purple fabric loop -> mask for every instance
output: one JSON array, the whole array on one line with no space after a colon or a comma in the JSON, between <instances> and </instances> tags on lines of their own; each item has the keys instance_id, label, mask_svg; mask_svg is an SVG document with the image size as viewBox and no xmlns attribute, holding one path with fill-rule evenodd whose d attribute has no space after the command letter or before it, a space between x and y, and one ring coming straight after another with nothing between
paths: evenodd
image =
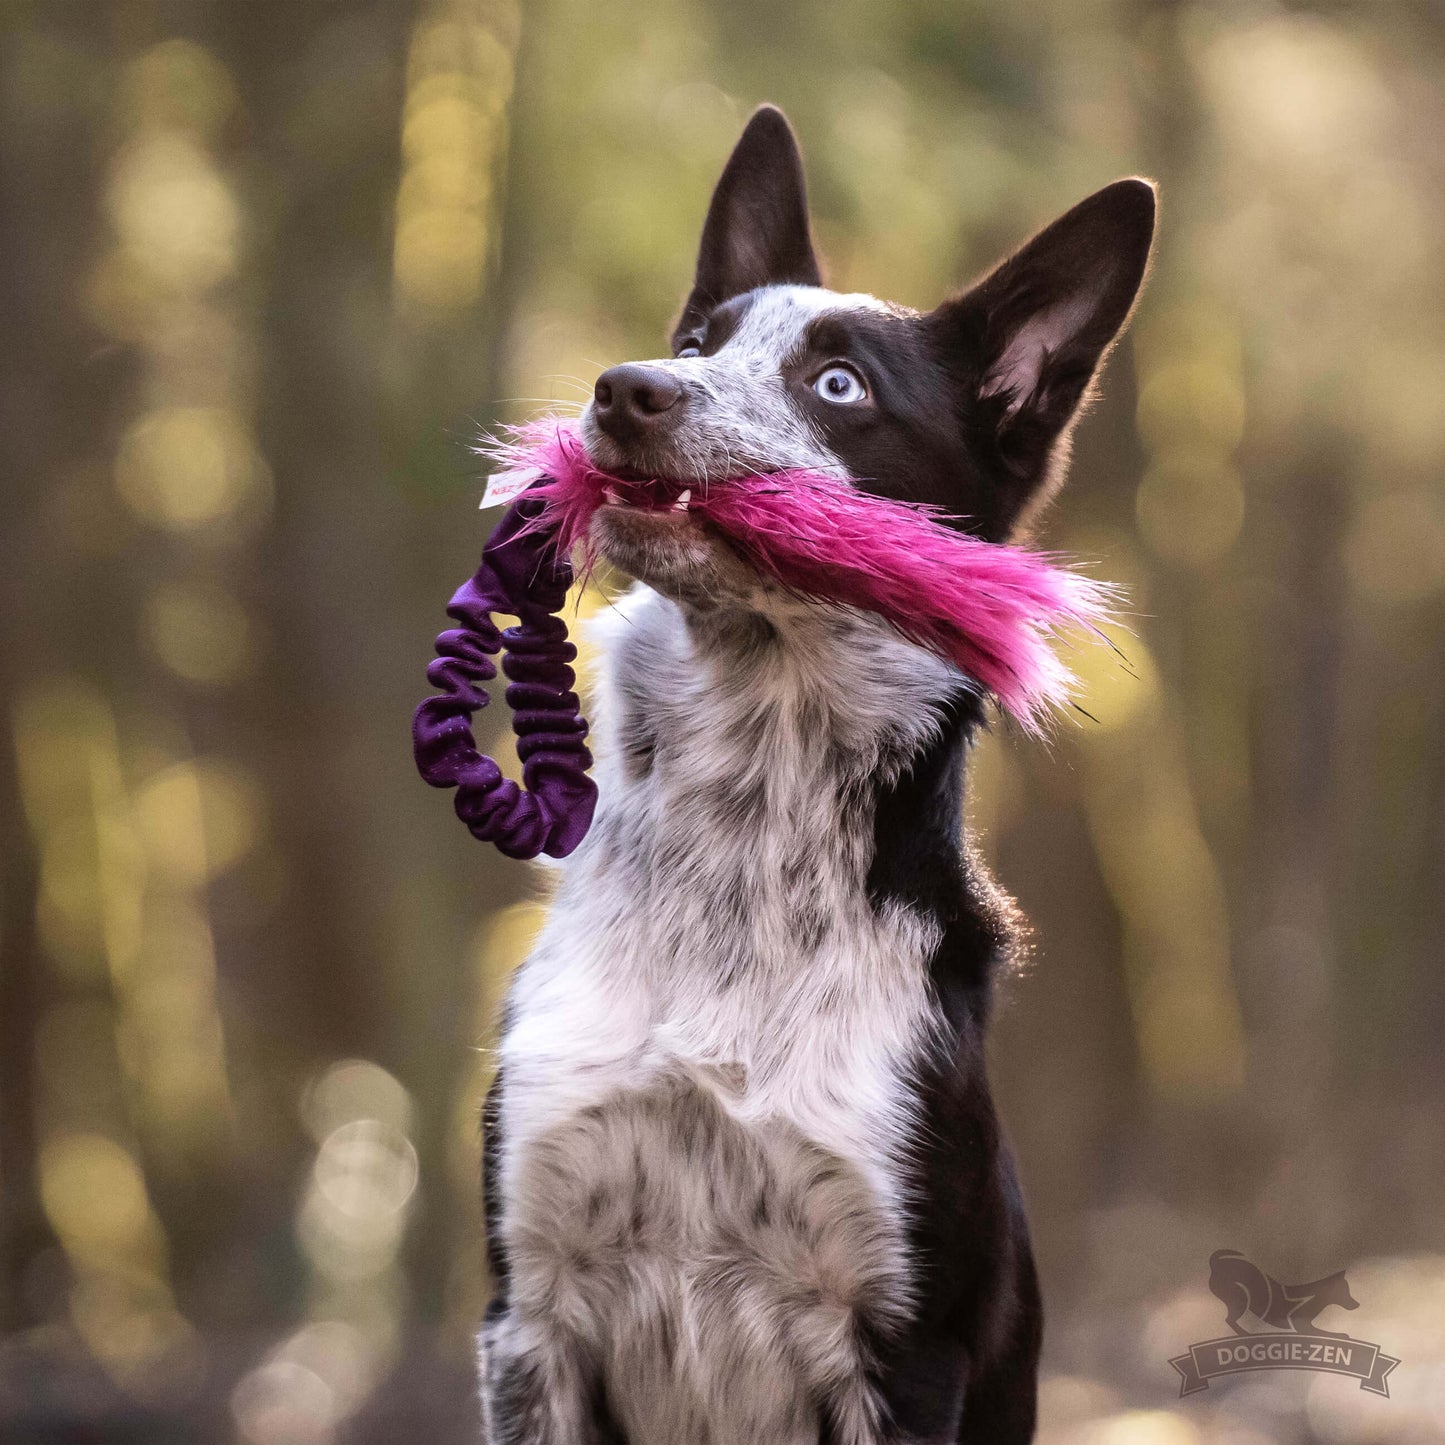
<instances>
[{"instance_id":1,"label":"purple fabric loop","mask_svg":"<svg viewBox=\"0 0 1445 1445\"><path fill-rule=\"evenodd\" d=\"M543 501L525 494L509 507L484 548L478 572L453 596L446 612L462 626L440 633L435 644L438 657L427 669L428 682L444 691L420 703L413 719L414 756L423 779L435 787L457 787L455 810L476 838L493 843L510 858L565 857L578 846L590 826L598 792L586 771L592 760L584 741L588 730L574 687L576 650L559 615L573 574L569 560L557 556L554 531L537 525ZM489 702L483 684L497 676L492 656L504 650L502 666L524 786L504 777L495 760L477 752L470 717ZM499 633L491 614L516 614L520 624Z\"/></svg>"}]
</instances>

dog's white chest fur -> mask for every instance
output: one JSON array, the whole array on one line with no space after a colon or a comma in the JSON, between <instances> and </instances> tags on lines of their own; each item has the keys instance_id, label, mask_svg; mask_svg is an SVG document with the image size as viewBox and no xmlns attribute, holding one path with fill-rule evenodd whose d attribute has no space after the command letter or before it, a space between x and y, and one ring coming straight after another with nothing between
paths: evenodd
<instances>
[{"instance_id":1,"label":"dog's white chest fur","mask_svg":"<svg viewBox=\"0 0 1445 1445\"><path fill-rule=\"evenodd\" d=\"M868 1440L875 1411L856 1359L855 1312L885 1325L908 1299L896 1169L911 1127L905 1076L925 1042L931 925L902 907L872 908L865 885L873 844L870 780L895 769L937 725L935 709L958 675L870 618L815 609L704 622L708 636L690 631L678 606L639 586L603 624L608 666L597 707L600 807L591 835L568 863L548 924L513 987L502 1045L501 1227L511 1267L511 1328L536 1352L540 1335L563 1370L570 1350L601 1361L604 1386L630 1442L817 1440L821 1400L845 1439ZM520 1340L488 1339L488 1351L523 1347Z\"/></svg>"}]
</instances>

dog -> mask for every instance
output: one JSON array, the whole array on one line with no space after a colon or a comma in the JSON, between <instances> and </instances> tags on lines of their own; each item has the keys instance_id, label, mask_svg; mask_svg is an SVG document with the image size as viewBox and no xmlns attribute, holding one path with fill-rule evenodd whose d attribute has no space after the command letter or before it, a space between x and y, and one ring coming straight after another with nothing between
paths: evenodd
<instances>
[{"instance_id":1,"label":"dog","mask_svg":"<svg viewBox=\"0 0 1445 1445\"><path fill-rule=\"evenodd\" d=\"M1226 1324L1238 1335L1247 1336L1253 1332L1238 1323L1248 1313L1273 1330L1348 1338L1348 1333L1324 1330L1313 1324L1318 1314L1332 1305L1353 1311L1359 1304L1351 1295L1344 1271L1304 1284L1284 1285L1266 1274L1236 1250L1216 1250L1210 1257L1209 1289L1227 1307Z\"/></svg>"},{"instance_id":2,"label":"dog","mask_svg":"<svg viewBox=\"0 0 1445 1445\"><path fill-rule=\"evenodd\" d=\"M485 1226L495 1290L479 1336L484 1423L490 1445L880 1445L884 1442L1024 1442L1033 1436L1042 1308L1019 1187L988 1089L983 1048L994 978L1016 957L1023 923L963 834L965 753L985 720L985 698L968 677L868 613L813 602L770 584L685 508L601 507L589 540L636 584L596 625L604 663L593 704L599 807L590 835L563 865L546 924L508 990L484 1121ZM824 287L810 234L800 150L783 114L764 106L748 122L713 192L693 282L664 359L605 370L581 422L594 461L608 473L717 487L745 471L820 468L884 497L937 505L986 541L1016 538L1063 478L1071 426L1144 281L1156 203L1148 181L1117 181L1068 211L972 288L927 313Z\"/></svg>"}]
</instances>

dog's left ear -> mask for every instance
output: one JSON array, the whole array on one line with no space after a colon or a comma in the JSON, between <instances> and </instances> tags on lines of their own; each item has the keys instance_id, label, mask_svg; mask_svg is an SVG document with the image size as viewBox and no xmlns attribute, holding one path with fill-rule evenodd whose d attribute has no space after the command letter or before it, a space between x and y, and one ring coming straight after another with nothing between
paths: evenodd
<instances>
[{"instance_id":1,"label":"dog's left ear","mask_svg":"<svg viewBox=\"0 0 1445 1445\"><path fill-rule=\"evenodd\" d=\"M769 104L756 109L744 129L714 190L700 243L694 286L674 331L674 343L704 319L720 303L761 286L785 283L819 286L821 277L810 234L802 160L797 141L784 113Z\"/></svg>"},{"instance_id":2,"label":"dog's left ear","mask_svg":"<svg viewBox=\"0 0 1445 1445\"><path fill-rule=\"evenodd\" d=\"M1126 179L1103 188L1052 223L968 292L943 304L925 319L946 362L967 388L970 432L994 450L992 471L1004 493L993 500L997 522L1005 532L1058 484L1067 463L1068 432L1110 347L1126 322L1145 276L1154 231L1155 187L1143 179Z\"/></svg>"}]
</instances>

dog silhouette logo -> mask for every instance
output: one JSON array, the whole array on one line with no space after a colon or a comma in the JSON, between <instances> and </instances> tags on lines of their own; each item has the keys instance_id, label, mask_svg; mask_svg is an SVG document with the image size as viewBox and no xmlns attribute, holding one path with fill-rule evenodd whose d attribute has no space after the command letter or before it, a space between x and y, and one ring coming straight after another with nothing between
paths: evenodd
<instances>
[{"instance_id":1,"label":"dog silhouette logo","mask_svg":"<svg viewBox=\"0 0 1445 1445\"><path fill-rule=\"evenodd\" d=\"M1301 1284L1281 1284L1235 1249L1220 1249L1209 1256L1209 1289L1225 1308L1225 1322L1232 1335L1191 1345L1188 1353L1169 1361L1181 1377L1180 1397L1205 1389L1214 1378L1246 1371L1277 1369L1310 1370L1349 1375L1359 1380L1362 1389L1388 1397L1387 1376L1400 1362L1372 1343L1315 1325L1316 1318L1329 1308L1355 1310L1360 1304L1351 1293L1344 1270Z\"/></svg>"},{"instance_id":2,"label":"dog silhouette logo","mask_svg":"<svg viewBox=\"0 0 1445 1445\"><path fill-rule=\"evenodd\" d=\"M1246 1336L1256 1332L1242 1327L1240 1320L1249 1314L1271 1330L1349 1339L1348 1332L1325 1330L1314 1326L1315 1318L1330 1305L1353 1311L1359 1304L1351 1295L1344 1270L1306 1284L1282 1285L1235 1250L1216 1250L1210 1257L1209 1289L1226 1306L1226 1323L1237 1335Z\"/></svg>"}]
</instances>

